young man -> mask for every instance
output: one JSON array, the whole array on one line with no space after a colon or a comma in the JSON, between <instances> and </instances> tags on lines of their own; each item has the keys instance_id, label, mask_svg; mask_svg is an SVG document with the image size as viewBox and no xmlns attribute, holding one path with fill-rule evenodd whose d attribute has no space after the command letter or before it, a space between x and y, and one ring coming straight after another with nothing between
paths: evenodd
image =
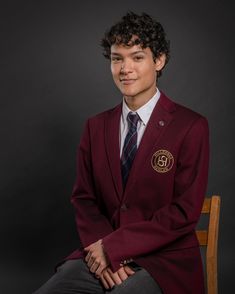
<instances>
[{"instance_id":1,"label":"young man","mask_svg":"<svg viewBox=\"0 0 235 294\"><path fill-rule=\"evenodd\" d=\"M57 270L57 274L35 293L121 293L134 293L197 294L204 293L203 273L200 252L195 230L200 214L207 183L209 150L208 137L208 124L204 117L170 100L157 87L157 81L169 59L169 43L166 39L162 26L146 14L139 15L128 13L106 33L102 43L105 57L110 59L112 76L123 97L121 104L88 120L78 149L77 176L72 198L76 213L76 222L82 245L80 249L73 252Z\"/></svg>"}]
</instances>

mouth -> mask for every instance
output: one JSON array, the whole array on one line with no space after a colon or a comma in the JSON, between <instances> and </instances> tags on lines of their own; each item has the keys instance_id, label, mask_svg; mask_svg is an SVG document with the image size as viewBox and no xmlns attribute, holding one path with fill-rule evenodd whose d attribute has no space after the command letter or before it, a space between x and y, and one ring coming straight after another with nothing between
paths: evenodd
<instances>
[{"instance_id":1,"label":"mouth","mask_svg":"<svg viewBox=\"0 0 235 294\"><path fill-rule=\"evenodd\" d=\"M136 80L137 79L120 79L120 82L125 85L133 84Z\"/></svg>"}]
</instances>

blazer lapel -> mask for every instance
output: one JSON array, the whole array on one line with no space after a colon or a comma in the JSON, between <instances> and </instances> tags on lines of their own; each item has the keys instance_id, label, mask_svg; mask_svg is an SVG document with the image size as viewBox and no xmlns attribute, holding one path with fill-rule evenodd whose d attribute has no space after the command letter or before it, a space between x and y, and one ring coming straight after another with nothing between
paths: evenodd
<instances>
[{"instance_id":1,"label":"blazer lapel","mask_svg":"<svg viewBox=\"0 0 235 294\"><path fill-rule=\"evenodd\" d=\"M149 156L149 154L153 154L155 150L157 143L171 121L173 117L171 113L175 110L175 104L168 98L162 93L153 111L145 131L139 146L129 174L128 180L126 185L125 194L123 200L124 202L125 197L128 193L129 189L133 186L136 180L140 177L140 173L144 171L143 167L146 165L146 160Z\"/></svg>"},{"instance_id":2,"label":"blazer lapel","mask_svg":"<svg viewBox=\"0 0 235 294\"><path fill-rule=\"evenodd\" d=\"M105 143L108 160L111 173L115 188L119 198L121 200L123 192L122 181L121 173L120 160L119 134L120 122L121 113L122 109L122 104L119 104L116 108L112 109L107 115L105 119Z\"/></svg>"}]
</instances>

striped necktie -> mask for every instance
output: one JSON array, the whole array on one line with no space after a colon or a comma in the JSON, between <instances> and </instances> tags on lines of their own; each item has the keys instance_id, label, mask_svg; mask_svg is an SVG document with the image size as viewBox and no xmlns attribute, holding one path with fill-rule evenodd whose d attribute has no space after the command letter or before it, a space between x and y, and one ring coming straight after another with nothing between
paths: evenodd
<instances>
[{"instance_id":1,"label":"striped necktie","mask_svg":"<svg viewBox=\"0 0 235 294\"><path fill-rule=\"evenodd\" d=\"M139 118L138 114L129 112L127 116L128 127L129 129L124 142L121 159L121 170L122 174L123 186L125 187L129 173L130 170L137 150L137 125L140 118Z\"/></svg>"}]
</instances>

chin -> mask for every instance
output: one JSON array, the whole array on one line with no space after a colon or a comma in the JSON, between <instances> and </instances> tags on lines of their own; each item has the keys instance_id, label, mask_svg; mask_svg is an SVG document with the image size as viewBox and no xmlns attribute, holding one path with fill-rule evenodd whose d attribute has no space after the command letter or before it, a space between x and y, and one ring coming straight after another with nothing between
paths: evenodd
<instances>
[{"instance_id":1,"label":"chin","mask_svg":"<svg viewBox=\"0 0 235 294\"><path fill-rule=\"evenodd\" d=\"M125 96L131 96L129 97L136 96L138 93L139 92L133 89L122 89L124 88L120 89L121 93Z\"/></svg>"}]
</instances>

